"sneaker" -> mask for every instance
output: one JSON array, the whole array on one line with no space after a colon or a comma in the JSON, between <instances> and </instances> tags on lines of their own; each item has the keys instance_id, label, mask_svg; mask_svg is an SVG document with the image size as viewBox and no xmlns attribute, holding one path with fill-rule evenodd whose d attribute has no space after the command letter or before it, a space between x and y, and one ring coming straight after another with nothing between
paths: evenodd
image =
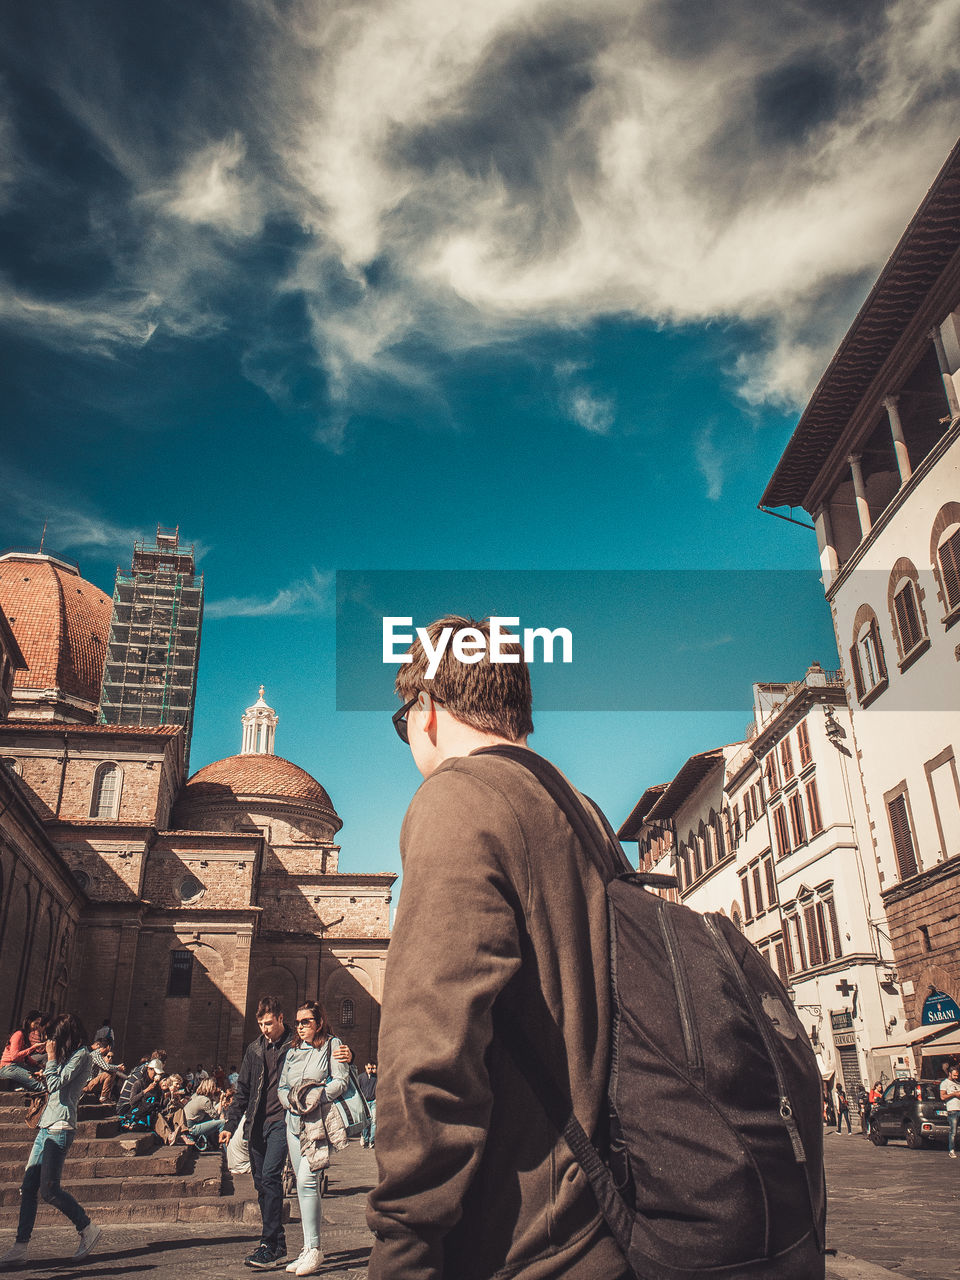
<instances>
[{"instance_id":1,"label":"sneaker","mask_svg":"<svg viewBox=\"0 0 960 1280\"><path fill-rule=\"evenodd\" d=\"M286 1265L285 1270L289 1273L295 1274L297 1268L306 1256L308 1251L304 1249L299 1256Z\"/></svg>"},{"instance_id":2,"label":"sneaker","mask_svg":"<svg viewBox=\"0 0 960 1280\"><path fill-rule=\"evenodd\" d=\"M88 1223L87 1227L80 1232L79 1244L73 1256L73 1260L78 1260L87 1256L98 1245L103 1233L100 1227L92 1223Z\"/></svg>"},{"instance_id":3,"label":"sneaker","mask_svg":"<svg viewBox=\"0 0 960 1280\"><path fill-rule=\"evenodd\" d=\"M318 1273L324 1263L324 1255L319 1248L307 1250L298 1262L295 1272L296 1276L306 1276Z\"/></svg>"},{"instance_id":4,"label":"sneaker","mask_svg":"<svg viewBox=\"0 0 960 1280\"><path fill-rule=\"evenodd\" d=\"M255 1252L245 1259L245 1265L251 1268L259 1270L276 1270L288 1260L285 1248L281 1246L275 1247L262 1242Z\"/></svg>"},{"instance_id":5,"label":"sneaker","mask_svg":"<svg viewBox=\"0 0 960 1280\"><path fill-rule=\"evenodd\" d=\"M28 1249L28 1243L17 1241L0 1258L0 1266L5 1267L14 1267L26 1260Z\"/></svg>"},{"instance_id":6,"label":"sneaker","mask_svg":"<svg viewBox=\"0 0 960 1280\"><path fill-rule=\"evenodd\" d=\"M947 1154L949 1154L950 1158L957 1158L956 1152L955 1151L951 1151Z\"/></svg>"}]
</instances>

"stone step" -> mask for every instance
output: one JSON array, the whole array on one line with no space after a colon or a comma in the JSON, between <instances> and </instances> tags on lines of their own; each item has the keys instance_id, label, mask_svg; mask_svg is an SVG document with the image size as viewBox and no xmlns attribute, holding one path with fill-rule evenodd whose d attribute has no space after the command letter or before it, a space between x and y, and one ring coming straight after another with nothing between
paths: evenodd
<instances>
[{"instance_id":1,"label":"stone step","mask_svg":"<svg viewBox=\"0 0 960 1280\"><path fill-rule=\"evenodd\" d=\"M126 1154L115 1157L102 1158L97 1155L76 1158L72 1146L68 1154L69 1174L72 1180L80 1182L94 1179L144 1177L183 1174L191 1172L196 1159L194 1149L185 1147L158 1148L153 1154L145 1154L135 1158ZM0 1163L0 1184L19 1182L22 1177L26 1154L22 1152L19 1159Z\"/></svg>"},{"instance_id":2,"label":"stone step","mask_svg":"<svg viewBox=\"0 0 960 1280\"><path fill-rule=\"evenodd\" d=\"M260 1223L259 1207L256 1199L246 1200L206 1195L146 1202L128 1201L81 1201L92 1220L103 1226L129 1224L150 1225L174 1222L231 1222L258 1227ZM62 1226L66 1221L59 1212L40 1201L37 1218L38 1226ZM0 1207L0 1231L7 1232L17 1227L18 1207Z\"/></svg>"},{"instance_id":3,"label":"stone step","mask_svg":"<svg viewBox=\"0 0 960 1280\"><path fill-rule=\"evenodd\" d=\"M158 1200L171 1200L191 1196L212 1197L220 1194L220 1177L185 1177L166 1174L143 1177L133 1175L125 1177L97 1177L92 1180L75 1179L69 1161L64 1169L63 1184L82 1205L134 1201L151 1203ZM18 1173L17 1182L0 1183L0 1207L15 1206L19 1204L22 1167Z\"/></svg>"},{"instance_id":4,"label":"stone step","mask_svg":"<svg viewBox=\"0 0 960 1280\"><path fill-rule=\"evenodd\" d=\"M125 1156L138 1157L153 1150L160 1145L154 1134L147 1132L140 1134L122 1134L115 1138L88 1138L78 1137L70 1147L69 1160L87 1158L105 1158ZM33 1139L29 1138L22 1141L0 1141L0 1162L25 1161Z\"/></svg>"},{"instance_id":5,"label":"stone step","mask_svg":"<svg viewBox=\"0 0 960 1280\"><path fill-rule=\"evenodd\" d=\"M121 1134L121 1128L118 1120L114 1118L93 1119L87 1120L81 1116L78 1120L77 1131L77 1139L114 1138ZM31 1135L35 1136L36 1130L27 1125L25 1120L16 1121L11 1119L0 1120L0 1143L26 1142ZM128 1136L133 1137L139 1136L138 1131L131 1131Z\"/></svg>"}]
</instances>

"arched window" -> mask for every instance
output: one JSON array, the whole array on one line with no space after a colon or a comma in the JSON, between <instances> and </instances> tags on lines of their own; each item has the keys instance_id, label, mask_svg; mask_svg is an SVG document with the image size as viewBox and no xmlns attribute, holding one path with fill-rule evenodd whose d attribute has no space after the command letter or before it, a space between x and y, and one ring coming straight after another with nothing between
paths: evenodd
<instances>
[{"instance_id":1,"label":"arched window","mask_svg":"<svg viewBox=\"0 0 960 1280\"><path fill-rule=\"evenodd\" d=\"M114 763L104 763L99 766L95 774L90 812L91 818L114 819L118 816L122 776L122 770Z\"/></svg>"},{"instance_id":2,"label":"arched window","mask_svg":"<svg viewBox=\"0 0 960 1280\"><path fill-rule=\"evenodd\" d=\"M350 998L343 998L340 1003L340 1015L339 1019L341 1028L352 1028L355 1024L355 1006L354 1001Z\"/></svg>"},{"instance_id":3,"label":"arched window","mask_svg":"<svg viewBox=\"0 0 960 1280\"><path fill-rule=\"evenodd\" d=\"M856 693L862 704L876 691L886 687L887 674L876 615L869 606L864 605L858 610L854 626L854 642L849 651Z\"/></svg>"}]
</instances>

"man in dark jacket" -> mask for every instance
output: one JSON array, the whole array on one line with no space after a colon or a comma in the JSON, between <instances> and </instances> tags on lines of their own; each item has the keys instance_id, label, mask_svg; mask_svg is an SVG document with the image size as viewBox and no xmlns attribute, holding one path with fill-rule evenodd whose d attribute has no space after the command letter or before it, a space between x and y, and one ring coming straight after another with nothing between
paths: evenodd
<instances>
[{"instance_id":1,"label":"man in dark jacket","mask_svg":"<svg viewBox=\"0 0 960 1280\"><path fill-rule=\"evenodd\" d=\"M589 1135L603 1131L610 1034L606 884L551 796L522 764L489 750L505 746L524 748L532 726L529 676L524 661L490 662L490 626L448 617L426 629L435 652L443 632L469 631L470 660L457 659L458 645L448 645L431 680L419 640L398 675L397 691L404 703L393 719L425 780L408 809L401 836L404 880L388 957L378 1050L378 1185L371 1194L367 1219L377 1236L369 1264L369 1280L622 1280L630 1274L600 1214L589 1183L515 1061L510 1028L519 1027L540 1051L539 1076L549 1075Z\"/></svg>"},{"instance_id":2,"label":"man in dark jacket","mask_svg":"<svg viewBox=\"0 0 960 1280\"><path fill-rule=\"evenodd\" d=\"M241 1117L243 1121L243 1137L248 1142L252 1176L257 1191L262 1224L260 1244L246 1260L244 1265L259 1270L273 1270L283 1265L287 1258L282 1216L283 1208L282 1175L287 1152L285 1118L276 1092L285 1056L293 1040L293 1031L285 1025L281 999L275 995L260 998L257 1009L257 1019L261 1035L248 1046L243 1059L233 1101L225 1117L225 1126L220 1136L220 1144L227 1145Z\"/></svg>"}]
</instances>

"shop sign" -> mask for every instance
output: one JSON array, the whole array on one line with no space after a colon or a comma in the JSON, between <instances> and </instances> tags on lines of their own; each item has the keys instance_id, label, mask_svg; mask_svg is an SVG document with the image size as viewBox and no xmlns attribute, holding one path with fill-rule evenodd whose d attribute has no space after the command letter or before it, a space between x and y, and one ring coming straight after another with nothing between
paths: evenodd
<instances>
[{"instance_id":1,"label":"shop sign","mask_svg":"<svg viewBox=\"0 0 960 1280\"><path fill-rule=\"evenodd\" d=\"M924 1000L921 1022L923 1026L942 1024L960 1020L960 1009L952 998L944 993L934 991Z\"/></svg>"}]
</instances>

